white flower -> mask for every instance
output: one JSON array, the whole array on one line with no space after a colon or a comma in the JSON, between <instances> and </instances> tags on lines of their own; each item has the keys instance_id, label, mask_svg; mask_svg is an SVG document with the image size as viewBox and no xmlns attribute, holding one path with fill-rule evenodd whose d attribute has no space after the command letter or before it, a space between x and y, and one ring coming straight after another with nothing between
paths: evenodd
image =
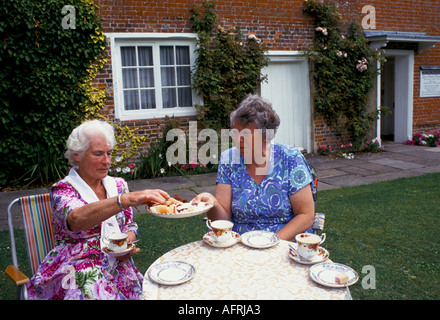
<instances>
[{"instance_id":1,"label":"white flower","mask_svg":"<svg viewBox=\"0 0 440 320\"><path fill-rule=\"evenodd\" d=\"M121 168L119 167L115 168L114 170L119 173L120 171L121 173Z\"/></svg>"},{"instance_id":2,"label":"white flower","mask_svg":"<svg viewBox=\"0 0 440 320\"><path fill-rule=\"evenodd\" d=\"M354 159L354 154L352 153L347 153L349 154L345 153L342 153L342 156L346 159Z\"/></svg>"},{"instance_id":3,"label":"white flower","mask_svg":"<svg viewBox=\"0 0 440 320\"><path fill-rule=\"evenodd\" d=\"M168 162L168 166L171 167L172 164L169 160Z\"/></svg>"},{"instance_id":4,"label":"white flower","mask_svg":"<svg viewBox=\"0 0 440 320\"><path fill-rule=\"evenodd\" d=\"M125 173L129 173L130 172L130 168L128 167L126 167L122 169L122 172Z\"/></svg>"},{"instance_id":5,"label":"white flower","mask_svg":"<svg viewBox=\"0 0 440 320\"><path fill-rule=\"evenodd\" d=\"M367 62L369 62L365 59L367 58L363 58L362 60L358 60L358 64L356 66L357 70L361 72L362 72L368 69Z\"/></svg>"},{"instance_id":6,"label":"white flower","mask_svg":"<svg viewBox=\"0 0 440 320\"><path fill-rule=\"evenodd\" d=\"M123 159L123 157L121 156L117 156L115 159L116 162L121 162Z\"/></svg>"},{"instance_id":7,"label":"white flower","mask_svg":"<svg viewBox=\"0 0 440 320\"><path fill-rule=\"evenodd\" d=\"M257 38L255 34L249 34L248 37L249 40L254 40L258 43L259 43L262 41L258 38Z\"/></svg>"},{"instance_id":8,"label":"white flower","mask_svg":"<svg viewBox=\"0 0 440 320\"><path fill-rule=\"evenodd\" d=\"M343 54L340 50L336 55L339 57L341 57Z\"/></svg>"},{"instance_id":9,"label":"white flower","mask_svg":"<svg viewBox=\"0 0 440 320\"><path fill-rule=\"evenodd\" d=\"M326 37L328 34L327 28L318 27L314 30L320 32L322 32Z\"/></svg>"},{"instance_id":10,"label":"white flower","mask_svg":"<svg viewBox=\"0 0 440 320\"><path fill-rule=\"evenodd\" d=\"M163 168L161 168L160 171L161 174L164 174L165 173L165 169Z\"/></svg>"}]
</instances>

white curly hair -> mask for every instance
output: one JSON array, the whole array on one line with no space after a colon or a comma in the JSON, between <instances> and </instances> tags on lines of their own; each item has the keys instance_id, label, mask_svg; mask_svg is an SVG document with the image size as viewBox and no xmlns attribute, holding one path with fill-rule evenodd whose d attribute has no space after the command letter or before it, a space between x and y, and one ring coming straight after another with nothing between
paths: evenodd
<instances>
[{"instance_id":1,"label":"white curly hair","mask_svg":"<svg viewBox=\"0 0 440 320\"><path fill-rule=\"evenodd\" d=\"M95 137L99 135L103 135L106 139L107 143L113 148L116 144L113 126L107 122L102 120L90 120L86 121L74 129L70 135L66 143L66 147L67 151L64 154L68 161L71 166L77 166L78 164L74 157L75 153L81 157L85 154L84 153L88 148L91 140Z\"/></svg>"}]
</instances>

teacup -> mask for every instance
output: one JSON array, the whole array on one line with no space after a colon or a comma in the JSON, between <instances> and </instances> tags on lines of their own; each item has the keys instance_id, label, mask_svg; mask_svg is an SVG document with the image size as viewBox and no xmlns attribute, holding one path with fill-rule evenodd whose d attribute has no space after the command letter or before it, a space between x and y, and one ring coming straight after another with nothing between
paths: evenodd
<instances>
[{"instance_id":1,"label":"teacup","mask_svg":"<svg viewBox=\"0 0 440 320\"><path fill-rule=\"evenodd\" d=\"M127 249L127 244L128 234L124 233L111 233L111 234L106 237L105 236L105 241L104 241L110 250L116 252L123 251Z\"/></svg>"},{"instance_id":2,"label":"teacup","mask_svg":"<svg viewBox=\"0 0 440 320\"><path fill-rule=\"evenodd\" d=\"M208 219L206 222L206 224L209 229L213 231L213 239L219 243L223 243L229 241L232 237L232 229L234 224L230 221L226 220L220 220L212 221Z\"/></svg>"},{"instance_id":3,"label":"teacup","mask_svg":"<svg viewBox=\"0 0 440 320\"><path fill-rule=\"evenodd\" d=\"M295 239L297 243L297 252L301 257L305 259L310 260L317 256L318 252L319 245L323 243L326 238L326 234L324 233L320 236L315 234L307 233L303 233L296 235Z\"/></svg>"}]
</instances>

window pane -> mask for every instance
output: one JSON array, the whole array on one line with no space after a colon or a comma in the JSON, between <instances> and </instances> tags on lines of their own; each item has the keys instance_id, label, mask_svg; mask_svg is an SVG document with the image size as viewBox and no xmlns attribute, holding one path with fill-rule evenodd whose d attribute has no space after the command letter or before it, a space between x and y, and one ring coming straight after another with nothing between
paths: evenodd
<instances>
[{"instance_id":1,"label":"window pane","mask_svg":"<svg viewBox=\"0 0 440 320\"><path fill-rule=\"evenodd\" d=\"M135 47L121 47L121 58L122 66L136 66L136 56Z\"/></svg>"},{"instance_id":2,"label":"window pane","mask_svg":"<svg viewBox=\"0 0 440 320\"><path fill-rule=\"evenodd\" d=\"M139 99L138 90L125 90L124 93L124 104L125 110L135 110L139 109Z\"/></svg>"},{"instance_id":3,"label":"window pane","mask_svg":"<svg viewBox=\"0 0 440 320\"><path fill-rule=\"evenodd\" d=\"M188 107L192 106L192 99L191 92L191 88L187 87L189 88L178 88L179 103L179 107Z\"/></svg>"},{"instance_id":4,"label":"window pane","mask_svg":"<svg viewBox=\"0 0 440 320\"><path fill-rule=\"evenodd\" d=\"M153 89L149 89L151 90L140 90L141 104L141 109L155 109L156 107L155 94L155 90Z\"/></svg>"},{"instance_id":5,"label":"window pane","mask_svg":"<svg viewBox=\"0 0 440 320\"><path fill-rule=\"evenodd\" d=\"M174 47L172 46L160 46L160 64L163 65L174 65Z\"/></svg>"},{"instance_id":6,"label":"window pane","mask_svg":"<svg viewBox=\"0 0 440 320\"><path fill-rule=\"evenodd\" d=\"M161 80L162 86L173 86L176 84L175 81L175 71L174 67L162 67L161 70Z\"/></svg>"},{"instance_id":7,"label":"window pane","mask_svg":"<svg viewBox=\"0 0 440 320\"><path fill-rule=\"evenodd\" d=\"M139 76L140 88L145 88L154 87L154 75L153 68L140 68L139 71Z\"/></svg>"},{"instance_id":8,"label":"window pane","mask_svg":"<svg viewBox=\"0 0 440 320\"><path fill-rule=\"evenodd\" d=\"M191 84L190 73L190 67L177 67L177 85L189 85Z\"/></svg>"},{"instance_id":9,"label":"window pane","mask_svg":"<svg viewBox=\"0 0 440 320\"><path fill-rule=\"evenodd\" d=\"M187 46L176 46L176 55L177 65L188 65L190 64L189 53L189 47Z\"/></svg>"},{"instance_id":10,"label":"window pane","mask_svg":"<svg viewBox=\"0 0 440 320\"><path fill-rule=\"evenodd\" d=\"M153 62L152 47L138 47L139 65L140 66L153 66Z\"/></svg>"},{"instance_id":11,"label":"window pane","mask_svg":"<svg viewBox=\"0 0 440 320\"><path fill-rule=\"evenodd\" d=\"M135 68L125 68L127 69L122 69L123 83L123 88L138 88L137 69Z\"/></svg>"},{"instance_id":12,"label":"window pane","mask_svg":"<svg viewBox=\"0 0 440 320\"><path fill-rule=\"evenodd\" d=\"M173 108L177 106L176 101L176 89L174 88L164 88L163 90L162 88L162 93L163 107L166 108Z\"/></svg>"}]
</instances>

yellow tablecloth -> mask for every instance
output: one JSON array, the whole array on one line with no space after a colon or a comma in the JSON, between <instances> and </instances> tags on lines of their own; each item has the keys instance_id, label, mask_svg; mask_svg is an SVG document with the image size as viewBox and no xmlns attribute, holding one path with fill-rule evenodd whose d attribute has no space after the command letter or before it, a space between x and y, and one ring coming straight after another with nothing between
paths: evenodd
<instances>
[{"instance_id":1,"label":"yellow tablecloth","mask_svg":"<svg viewBox=\"0 0 440 320\"><path fill-rule=\"evenodd\" d=\"M330 288L319 285L309 278L308 273L310 266L297 263L290 258L288 246L289 242L281 240L277 245L266 249L259 249L251 248L240 243L228 248L214 248L202 240L184 245L170 251L159 258L153 264L169 261L183 261L191 264L195 267L196 273L193 279L183 284L172 286L160 285L150 280L146 271L143 286L145 299L152 300L183 300L187 299L196 300L273 300L310 299L350 299L349 289L343 288Z\"/></svg>"}]
</instances>

